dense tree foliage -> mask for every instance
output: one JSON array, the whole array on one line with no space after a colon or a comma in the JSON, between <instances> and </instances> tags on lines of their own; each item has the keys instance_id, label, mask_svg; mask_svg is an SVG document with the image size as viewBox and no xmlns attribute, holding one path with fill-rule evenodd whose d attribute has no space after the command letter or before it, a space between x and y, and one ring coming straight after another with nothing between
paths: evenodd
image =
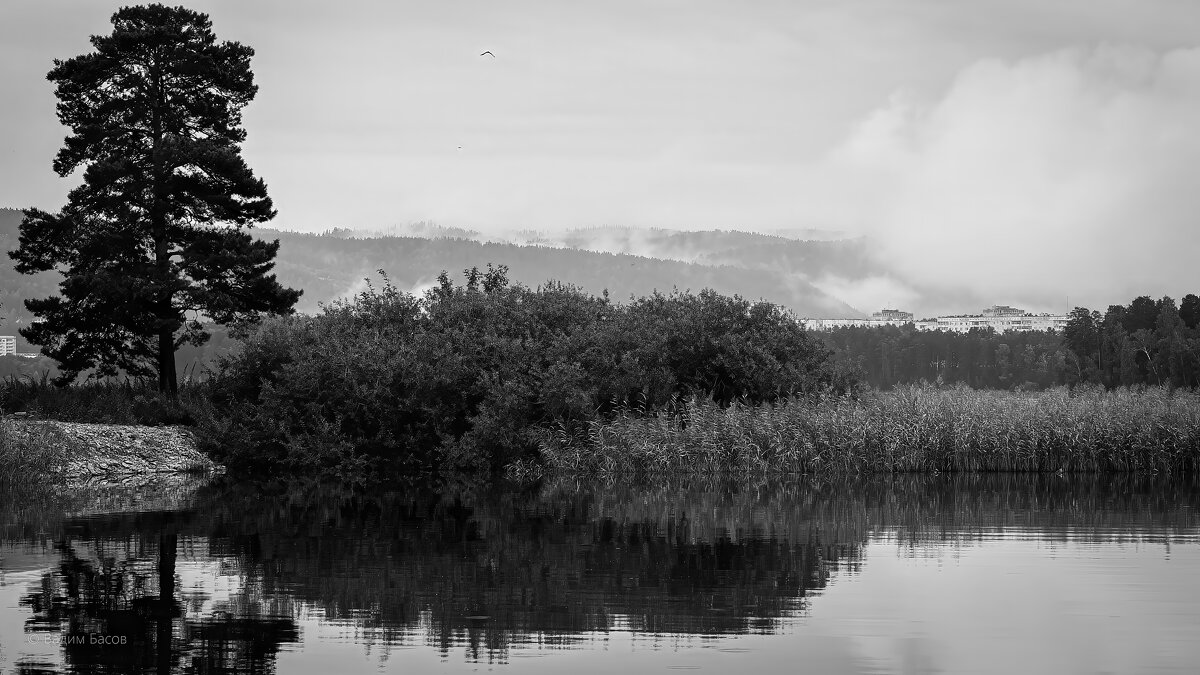
<instances>
[{"instance_id":1,"label":"dense tree foliage","mask_svg":"<svg viewBox=\"0 0 1200 675\"><path fill-rule=\"evenodd\" d=\"M119 9L112 17L112 35L91 37L94 52L56 62L48 77L56 86L58 117L72 132L54 161L54 170L64 178L83 166L83 184L72 191L59 214L28 208L21 223L20 247L11 254L20 273L61 272L59 295L24 302L39 320L19 332L59 362L63 384L90 369L102 376L122 372L135 376L158 375L160 388L173 393L177 386L174 351L183 344L201 345L208 336L199 319L202 314L222 324L256 319L260 313L288 313L301 293L282 287L269 272L279 244L254 239L242 229L275 216L264 182L255 177L241 156L241 111L258 91L248 64L254 50L234 42L217 42L206 14L157 4Z\"/></svg>"},{"instance_id":2,"label":"dense tree foliage","mask_svg":"<svg viewBox=\"0 0 1200 675\"><path fill-rule=\"evenodd\" d=\"M1182 299L1179 309L1180 317L1187 328L1192 329L1200 328L1200 297L1194 294L1188 294Z\"/></svg>"},{"instance_id":3,"label":"dense tree foliage","mask_svg":"<svg viewBox=\"0 0 1200 675\"><path fill-rule=\"evenodd\" d=\"M508 282L505 267L468 270L465 285L455 286L443 272L437 286L420 298L400 291L386 281L382 289L369 288L349 301L334 303L317 317L287 317L266 322L235 357L226 361L214 386L222 427L214 431L224 460L233 465L268 465L307 469L317 466L354 468L358 463L395 462L407 467L496 468L535 451L541 433L576 433L586 422L619 408L657 408L686 393L707 394L724 403L739 397L758 403L790 394L824 392L841 386L829 364L827 351L780 308L711 292L657 294L622 305L554 282L535 290Z\"/></svg>"},{"instance_id":4,"label":"dense tree foliage","mask_svg":"<svg viewBox=\"0 0 1200 675\"><path fill-rule=\"evenodd\" d=\"M975 329L967 333L917 330L913 324L902 326L872 327L848 327L821 334L826 343L834 352L838 367L843 371L857 373L865 385L886 389L899 385L924 381L949 385L962 384L977 388L1002 388L1041 389L1063 383L1067 363L1061 335L1048 331L998 333L989 329Z\"/></svg>"},{"instance_id":5,"label":"dense tree foliage","mask_svg":"<svg viewBox=\"0 0 1200 675\"><path fill-rule=\"evenodd\" d=\"M1068 351L1070 381L1101 384L1107 387L1142 385L1165 385L1177 387L1197 387L1200 382L1200 298L1189 293L1178 307L1173 298L1166 296L1156 301L1147 296L1137 297L1128 306L1111 305L1104 314L1077 307L1064 334L1064 343Z\"/></svg>"}]
</instances>

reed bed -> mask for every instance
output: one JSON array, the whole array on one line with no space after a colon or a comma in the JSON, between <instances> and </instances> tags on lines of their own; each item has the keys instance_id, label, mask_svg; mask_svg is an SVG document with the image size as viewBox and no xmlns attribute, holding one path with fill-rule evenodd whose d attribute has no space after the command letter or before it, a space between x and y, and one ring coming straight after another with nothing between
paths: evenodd
<instances>
[{"instance_id":1,"label":"reed bed","mask_svg":"<svg viewBox=\"0 0 1200 675\"><path fill-rule=\"evenodd\" d=\"M549 471L593 474L741 472L854 473L999 471L1054 472L1138 471L1195 471L1200 465L1200 393L1160 388L1107 390L1062 388L1039 392L979 391L965 388L944 389L921 385L869 393L858 398L790 399L775 404L722 406L696 397L647 416L624 410L608 421L593 422L580 434L562 428L544 435L540 447L544 465Z\"/></svg>"}]
</instances>

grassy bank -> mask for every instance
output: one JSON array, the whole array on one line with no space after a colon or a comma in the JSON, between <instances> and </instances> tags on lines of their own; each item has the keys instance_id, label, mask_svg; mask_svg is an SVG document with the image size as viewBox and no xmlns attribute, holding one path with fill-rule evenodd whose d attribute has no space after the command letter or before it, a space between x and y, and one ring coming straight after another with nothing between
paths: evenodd
<instances>
[{"instance_id":1,"label":"grassy bank","mask_svg":"<svg viewBox=\"0 0 1200 675\"><path fill-rule=\"evenodd\" d=\"M816 473L991 471L1193 471L1200 467L1200 393L1151 388L1143 390L1059 389L1033 393L910 386L883 393L869 393L859 398L793 399L772 404L719 406L695 397L649 417L622 412L609 421L591 422L585 434L571 434L562 429L544 434L541 450L545 467L553 472L596 473L758 471Z\"/></svg>"},{"instance_id":2,"label":"grassy bank","mask_svg":"<svg viewBox=\"0 0 1200 675\"><path fill-rule=\"evenodd\" d=\"M8 377L0 381L0 410L4 413L23 413L33 417L71 422L149 425L195 425L203 418L211 407L206 383L181 385L178 399L174 400L157 390L156 382L139 380L88 382L61 388L51 383L47 372L40 376Z\"/></svg>"},{"instance_id":3,"label":"grassy bank","mask_svg":"<svg viewBox=\"0 0 1200 675\"><path fill-rule=\"evenodd\" d=\"M65 478L62 469L68 462L71 443L61 432L51 426L15 424L8 421L18 416L26 418L88 423L136 425L196 425L210 417L212 408L205 384L190 384L181 388L179 398L174 400L159 392L153 382L130 380L119 382L94 382L64 387L54 386L45 373L39 377L10 377L0 380L0 415L7 419L0 420L0 493L30 497L61 489Z\"/></svg>"},{"instance_id":4,"label":"grassy bank","mask_svg":"<svg viewBox=\"0 0 1200 675\"><path fill-rule=\"evenodd\" d=\"M17 428L0 418L0 492L9 496L20 495L26 496L40 494L60 486L62 482L61 470L66 461L70 447L60 433L52 429L43 429L33 432Z\"/></svg>"}]
</instances>

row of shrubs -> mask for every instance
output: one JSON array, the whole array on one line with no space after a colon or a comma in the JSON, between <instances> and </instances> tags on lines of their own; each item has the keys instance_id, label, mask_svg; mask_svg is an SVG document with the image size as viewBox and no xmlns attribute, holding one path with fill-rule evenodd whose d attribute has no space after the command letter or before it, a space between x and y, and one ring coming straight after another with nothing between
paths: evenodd
<instances>
[{"instance_id":1,"label":"row of shrubs","mask_svg":"<svg viewBox=\"0 0 1200 675\"><path fill-rule=\"evenodd\" d=\"M780 307L711 292L658 294L618 304L554 282L537 289L508 284L505 267L466 270L466 283L455 285L443 272L436 287L419 297L398 290L384 277L382 289L371 286L348 301L332 303L318 316L293 316L267 320L211 382L211 401L217 412L201 425L211 454L235 470L273 469L304 473L334 471L357 475L383 464L396 471L436 468L494 470L516 462L534 462L547 429L584 433L589 424L608 419L620 410L656 410L678 397L703 392L720 405L735 400L766 404L794 394L813 395L847 390L852 383L832 370L827 350Z\"/></svg>"},{"instance_id":2,"label":"row of shrubs","mask_svg":"<svg viewBox=\"0 0 1200 675\"><path fill-rule=\"evenodd\" d=\"M560 472L609 474L651 472L779 471L807 473L942 472L965 471L1194 471L1200 467L1200 392L1161 388L1105 390L1099 387L1070 390L1059 388L1037 393L944 388L921 385L851 397L794 398L760 405L735 402L728 407L697 396L650 415L621 412L609 420L592 422L583 436L560 429L543 437L541 468Z\"/></svg>"}]
</instances>

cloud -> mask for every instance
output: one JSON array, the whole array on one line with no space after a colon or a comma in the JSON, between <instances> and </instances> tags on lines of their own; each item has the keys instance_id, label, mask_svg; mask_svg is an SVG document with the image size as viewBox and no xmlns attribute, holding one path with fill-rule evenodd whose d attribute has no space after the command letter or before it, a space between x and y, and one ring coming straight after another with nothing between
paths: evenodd
<instances>
[{"instance_id":1,"label":"cloud","mask_svg":"<svg viewBox=\"0 0 1200 675\"><path fill-rule=\"evenodd\" d=\"M920 293L902 282L890 277L876 275L853 279L832 275L827 275L811 282L819 290L864 312L869 313L885 308L911 309L920 304L922 299ZM838 316L834 318L853 318Z\"/></svg>"},{"instance_id":2,"label":"cloud","mask_svg":"<svg viewBox=\"0 0 1200 675\"><path fill-rule=\"evenodd\" d=\"M1200 116L1200 48L1156 52L1134 47L1071 48L1017 61L982 60L962 70L941 98L925 102L900 92L864 118L832 156L831 169L859 183L866 205L860 215L897 274L919 286L957 287L998 302L1021 302L1036 308L1061 308L1068 294L1072 303L1101 307L1143 294L1176 296L1199 290L1200 224L1200 138L1194 123Z\"/></svg>"}]
</instances>

